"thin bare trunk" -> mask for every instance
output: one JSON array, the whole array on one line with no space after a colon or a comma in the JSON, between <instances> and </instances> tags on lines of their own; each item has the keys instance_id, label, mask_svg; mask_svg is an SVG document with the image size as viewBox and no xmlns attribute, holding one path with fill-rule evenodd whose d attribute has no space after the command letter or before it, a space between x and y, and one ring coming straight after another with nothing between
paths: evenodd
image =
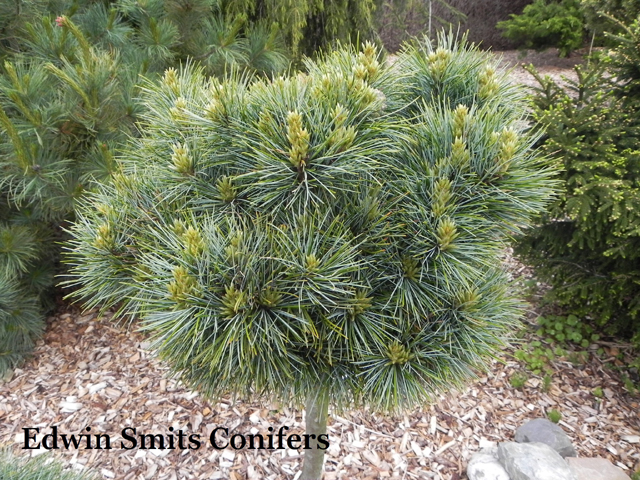
<instances>
[{"instance_id":1,"label":"thin bare trunk","mask_svg":"<svg viewBox=\"0 0 640 480\"><path fill-rule=\"evenodd\" d=\"M303 467L301 476L299 480L321 480L323 473L323 467L325 450L327 445L323 442L318 443L318 437L326 434L328 412L329 394L328 388L321 386L317 391L309 394L306 404L306 434L316 436L310 442L310 449L305 450Z\"/></svg>"}]
</instances>

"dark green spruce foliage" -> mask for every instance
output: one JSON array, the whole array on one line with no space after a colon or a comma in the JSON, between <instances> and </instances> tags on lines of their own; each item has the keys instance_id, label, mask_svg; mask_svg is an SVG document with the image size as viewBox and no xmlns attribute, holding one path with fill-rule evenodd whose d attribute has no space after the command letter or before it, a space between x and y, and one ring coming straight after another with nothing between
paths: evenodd
<instances>
[{"instance_id":1,"label":"dark green spruce foliage","mask_svg":"<svg viewBox=\"0 0 640 480\"><path fill-rule=\"evenodd\" d=\"M630 336L640 331L640 168L640 130L638 126L638 112L630 98L622 94L624 89L608 80L603 66L593 63L588 67L575 67L579 78L564 88L548 78L538 78L540 87L534 101L534 120L547 131L541 149L558 162L566 190L551 206L549 212L538 227L527 234L520 244L519 251L535 267L538 275L553 287L549 297L581 317L589 317L612 333Z\"/></svg>"},{"instance_id":2,"label":"dark green spruce foliage","mask_svg":"<svg viewBox=\"0 0 640 480\"><path fill-rule=\"evenodd\" d=\"M503 36L519 44L523 49L543 49L551 47L557 47L561 56L569 56L571 52L582 47L585 28L583 14L579 0L536 0L524 8L523 13L519 15L512 14L510 19L498 23L497 28L503 30Z\"/></svg>"},{"instance_id":3,"label":"dark green spruce foliage","mask_svg":"<svg viewBox=\"0 0 640 480\"><path fill-rule=\"evenodd\" d=\"M116 2L107 10L102 2L71 5L16 1L2 3L0 50L5 61L0 68L0 286L0 372L12 365L32 348L34 340L43 329L42 312L51 305L54 275L59 273L59 244L65 224L73 218L75 202L98 182L108 181L114 170L113 153L129 134L135 134L135 123L141 107L135 102L140 73L152 77L167 67L190 58L209 74L222 72L236 66L249 71L270 74L286 67L286 58L277 46L277 37L257 24L248 29L245 22L225 22L216 3L207 0L185 4L178 2L144 2L145 9L134 3ZM55 16L55 12L67 12L70 16Z\"/></svg>"},{"instance_id":4,"label":"dark green spruce foliage","mask_svg":"<svg viewBox=\"0 0 640 480\"><path fill-rule=\"evenodd\" d=\"M616 42L616 48L609 52L607 59L608 61L608 67L618 82L616 86L616 95L626 97L624 100L625 105L632 108L634 112L640 111L640 14L637 18L628 24L618 23L622 32L615 35L609 35L609 39Z\"/></svg>"},{"instance_id":5,"label":"dark green spruce foliage","mask_svg":"<svg viewBox=\"0 0 640 480\"><path fill-rule=\"evenodd\" d=\"M199 69L169 70L160 85L147 84L144 95L143 135L126 149L113 183L100 189L79 211L68 257L79 297L89 306L121 306L121 312L139 315L161 357L189 384L214 398L229 391L244 395L267 394L287 402L305 399L327 388L338 407L361 401L381 410L417 405L436 388L448 388L468 378L498 346L521 312L499 261L506 240L545 207L551 193L548 167L529 149L534 139L521 132L524 95L486 55L462 43L443 38L437 48L427 43L406 49L392 68L381 63L372 44L357 52L339 50L307 66L307 73L250 83L237 76L207 81Z\"/></svg>"},{"instance_id":6,"label":"dark green spruce foliage","mask_svg":"<svg viewBox=\"0 0 640 480\"><path fill-rule=\"evenodd\" d=\"M640 3L636 0L581 0L581 6L585 19L587 25L589 29L598 33L621 33L623 25L629 25L637 18L640 13Z\"/></svg>"}]
</instances>

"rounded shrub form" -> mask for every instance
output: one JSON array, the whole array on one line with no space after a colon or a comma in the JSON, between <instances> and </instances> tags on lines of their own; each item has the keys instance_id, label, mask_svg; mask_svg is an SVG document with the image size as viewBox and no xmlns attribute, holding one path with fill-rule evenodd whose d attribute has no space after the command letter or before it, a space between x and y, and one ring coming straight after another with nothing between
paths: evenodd
<instances>
[{"instance_id":1,"label":"rounded shrub form","mask_svg":"<svg viewBox=\"0 0 640 480\"><path fill-rule=\"evenodd\" d=\"M501 338L520 316L520 305L511 292L500 259L506 241L543 208L552 192L548 166L530 150L533 139L523 131L524 93L510 84L488 55L444 37L436 47L426 42L406 49L394 65L384 65L372 44L359 51L339 50L306 65L307 71L271 81L234 77L220 81L204 78L199 70L167 71L160 85L148 84L143 101L148 106L141 137L133 140L120 159L120 173L79 211L68 252L78 296L89 305L120 306L122 312L140 316L158 351L184 380L210 397L229 392L270 395L285 401L300 400L326 388L337 406L360 401L382 410L416 405L436 389L447 388L468 378L501 343Z\"/></svg>"}]
</instances>

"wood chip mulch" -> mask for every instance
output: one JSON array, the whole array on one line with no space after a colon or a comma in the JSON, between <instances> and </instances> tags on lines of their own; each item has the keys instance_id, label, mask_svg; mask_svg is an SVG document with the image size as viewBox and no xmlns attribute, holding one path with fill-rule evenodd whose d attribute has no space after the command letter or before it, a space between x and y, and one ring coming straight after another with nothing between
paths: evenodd
<instances>
[{"instance_id":1,"label":"wood chip mulch","mask_svg":"<svg viewBox=\"0 0 640 480\"><path fill-rule=\"evenodd\" d=\"M289 426L292 434L304 431L302 412L272 404L223 401L214 405L167 376L167 368L148 352L145 336L115 326L109 316L63 312L49 319L49 327L34 356L0 385L0 447L11 447L20 455L38 455L46 450L22 450L25 436L23 428L40 428L38 441L56 425L59 433L86 433L85 427L91 427L93 433L108 433L114 450L75 448L55 450L55 455L76 469L92 468L106 479L140 480L209 479L298 479L302 450L214 450L206 441L210 432L218 426L227 427L230 433L265 433L269 427ZM545 394L539 378L531 377L521 391L512 387L508 379L523 368L506 351L503 360L492 365L490 374L479 379L465 390L438 397L436 402L403 416L387 417L361 412L331 416L325 479L377 479L384 478L460 480L466 478L466 464L472 453L488 443L513 439L515 429L529 418L544 417L551 408L562 412L560 424L573 441L580 456L603 456L629 473L640 468L640 399L627 393L613 371L596 358L581 367L562 360L554 363L553 383ZM120 450L121 432L124 427L135 427L138 433L168 434L169 427L188 433L200 433L203 444L198 450ZM591 391L600 386L605 396L598 400Z\"/></svg>"}]
</instances>

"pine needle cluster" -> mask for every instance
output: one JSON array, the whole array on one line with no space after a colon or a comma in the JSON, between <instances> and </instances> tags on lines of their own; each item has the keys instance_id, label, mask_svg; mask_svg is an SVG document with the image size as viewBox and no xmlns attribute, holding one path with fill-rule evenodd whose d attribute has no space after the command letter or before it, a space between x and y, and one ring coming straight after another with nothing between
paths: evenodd
<instances>
[{"instance_id":1,"label":"pine needle cluster","mask_svg":"<svg viewBox=\"0 0 640 480\"><path fill-rule=\"evenodd\" d=\"M552 193L549 167L530 149L535 138L522 131L525 95L488 56L462 41L443 36L436 46L426 41L405 49L393 67L382 62L374 46L337 50L307 65L306 73L251 82L239 75L207 80L198 67L167 71L162 82L144 87L143 134L124 151L112 184L105 186L80 208L67 258L79 297L89 306L120 306L122 313L140 316L159 353L186 382L213 398L227 392L270 395L285 401L301 400L326 387L337 406L362 402L384 411L422 403L434 390L457 385L482 366L520 315L521 307L511 291L499 258L507 240L544 208Z\"/></svg>"},{"instance_id":2,"label":"pine needle cluster","mask_svg":"<svg viewBox=\"0 0 640 480\"><path fill-rule=\"evenodd\" d=\"M6 450L0 451L0 477L4 480L98 480L98 475L90 473L81 473L65 470L61 464L53 459L48 455L42 455L28 460L14 456Z\"/></svg>"}]
</instances>

